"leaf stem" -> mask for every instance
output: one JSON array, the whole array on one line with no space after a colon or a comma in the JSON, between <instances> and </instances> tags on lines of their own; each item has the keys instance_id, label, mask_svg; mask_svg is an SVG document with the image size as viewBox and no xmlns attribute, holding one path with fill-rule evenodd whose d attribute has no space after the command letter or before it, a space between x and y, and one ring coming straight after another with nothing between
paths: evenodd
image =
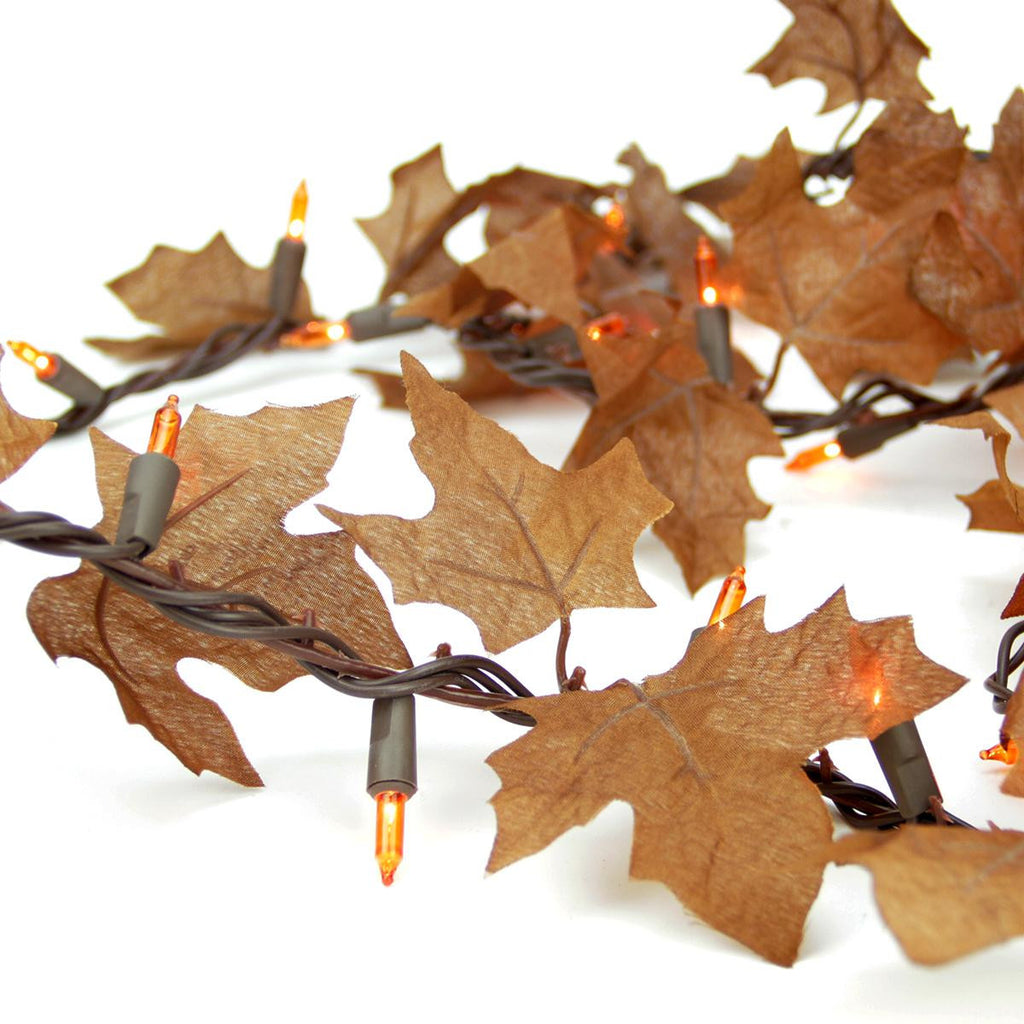
<instances>
[{"instance_id":1,"label":"leaf stem","mask_svg":"<svg viewBox=\"0 0 1024 1024\"><path fill-rule=\"evenodd\" d=\"M564 613L560 619L560 629L555 658L556 675L559 692L567 691L568 677L566 666L566 655L571 630L569 615Z\"/></svg>"}]
</instances>

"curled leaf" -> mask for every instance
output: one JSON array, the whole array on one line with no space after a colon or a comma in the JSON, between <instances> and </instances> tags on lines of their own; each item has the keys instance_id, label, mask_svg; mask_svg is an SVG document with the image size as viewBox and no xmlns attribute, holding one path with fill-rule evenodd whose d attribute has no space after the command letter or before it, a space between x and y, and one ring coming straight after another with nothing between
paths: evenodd
<instances>
[{"instance_id":1,"label":"curled leaf","mask_svg":"<svg viewBox=\"0 0 1024 1024\"><path fill-rule=\"evenodd\" d=\"M23 416L13 410L0 390L0 483L15 473L54 433L55 425L52 421L34 419Z\"/></svg>"}]
</instances>

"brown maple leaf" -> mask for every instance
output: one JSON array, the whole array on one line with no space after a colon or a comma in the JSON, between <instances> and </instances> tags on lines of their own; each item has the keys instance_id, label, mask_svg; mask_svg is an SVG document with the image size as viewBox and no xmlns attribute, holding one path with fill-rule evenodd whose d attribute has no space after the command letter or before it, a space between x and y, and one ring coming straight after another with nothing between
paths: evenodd
<instances>
[{"instance_id":1,"label":"brown maple leaf","mask_svg":"<svg viewBox=\"0 0 1024 1024\"><path fill-rule=\"evenodd\" d=\"M928 56L929 50L909 29L888 0L779 0L794 13L794 22L769 53L749 69L750 73L763 74L776 87L795 78L810 77L823 82L827 90L822 112L830 111L850 102L862 104L868 97L888 101L907 97L925 102L932 97L917 79L917 68L921 59Z\"/></svg>"},{"instance_id":2,"label":"brown maple leaf","mask_svg":"<svg viewBox=\"0 0 1024 1024\"><path fill-rule=\"evenodd\" d=\"M247 417L228 417L197 407L182 430L176 456L182 476L161 545L148 561L158 567L177 564L192 585L255 593L300 621L308 608L316 612L319 624L345 638L363 658L405 668L410 663L376 587L354 561L352 539L338 531L301 537L286 533L280 524L288 511L322 490L339 448L353 400L349 399L303 409L267 408ZM73 574L44 580L29 601L29 619L40 643L53 659L65 655L86 659L110 677L129 722L142 724L192 771L210 770L248 786L262 784L219 706L190 690L174 670L182 657L200 657L224 665L250 686L271 692L303 672L292 659L252 643L226 640L196 633L161 616L145 602L109 584L92 566L85 564ZM97 481L105 512L98 529L108 537L116 532L125 477L133 453L93 430Z\"/></svg>"},{"instance_id":3,"label":"brown maple leaf","mask_svg":"<svg viewBox=\"0 0 1024 1024\"><path fill-rule=\"evenodd\" d=\"M981 351L997 350L1010 354L1024 345L1024 160L1024 90L1018 88L1004 107L994 131L992 151L988 160L973 158L965 162L958 180L954 204L937 219L913 270L912 286L920 301L953 328L969 336L972 345Z\"/></svg>"},{"instance_id":4,"label":"brown maple leaf","mask_svg":"<svg viewBox=\"0 0 1024 1024\"><path fill-rule=\"evenodd\" d=\"M941 826L907 825L895 833L862 833L841 839L833 848L832 859L841 864L857 864L869 869L874 877L875 895L881 914L906 953L915 963L942 964L1024 933L1024 833L1006 830L983 831Z\"/></svg>"},{"instance_id":5,"label":"brown maple leaf","mask_svg":"<svg viewBox=\"0 0 1024 1024\"><path fill-rule=\"evenodd\" d=\"M163 334L130 339L87 338L87 343L104 352L125 360L142 360L160 357L194 348L215 330L232 323L257 324L273 316L268 304L273 269L251 267L236 254L222 233L218 233L203 249L193 252L158 244L141 265L109 283L108 287L118 296L138 319L154 323L163 328ZM307 286L301 282L292 315L297 320L307 321L313 316Z\"/></svg>"},{"instance_id":6,"label":"brown maple leaf","mask_svg":"<svg viewBox=\"0 0 1024 1024\"><path fill-rule=\"evenodd\" d=\"M650 332L669 325L677 318L681 302L663 293L651 289L650 280L643 275L621 253L613 251L598 251L592 259L585 278L576 289L580 299L597 311L605 313L615 312L625 317L632 331Z\"/></svg>"},{"instance_id":7,"label":"brown maple leaf","mask_svg":"<svg viewBox=\"0 0 1024 1024\"><path fill-rule=\"evenodd\" d=\"M460 353L463 360L463 369L457 377L438 381L443 387L471 403L486 399L527 393L535 390L518 383L498 368L486 354L472 349L461 349ZM404 383L401 375L375 370L358 369L356 373L371 378L378 389L384 408L403 410L407 408Z\"/></svg>"},{"instance_id":8,"label":"brown maple leaf","mask_svg":"<svg viewBox=\"0 0 1024 1024\"><path fill-rule=\"evenodd\" d=\"M444 326L458 327L469 318L501 308L514 298L528 306L539 308L564 323L578 325L584 321L578 293L578 284L584 277L595 254L606 246L619 244L615 233L598 218L568 204L551 210L524 228L511 234L465 266L450 280L416 296L401 308L402 315L425 316Z\"/></svg>"},{"instance_id":9,"label":"brown maple leaf","mask_svg":"<svg viewBox=\"0 0 1024 1024\"><path fill-rule=\"evenodd\" d=\"M784 344L796 346L831 393L840 396L847 381L858 371L889 373L921 384L930 381L939 365L963 348L963 342L908 293L909 270L918 254L933 213L917 204L903 204L893 218L874 215L848 200L821 208L805 196L800 166L787 131L782 133L761 163L750 187L721 210L736 233L730 273L740 284L740 306L746 314L778 331ZM943 193L938 188L930 188L934 204Z\"/></svg>"},{"instance_id":10,"label":"brown maple leaf","mask_svg":"<svg viewBox=\"0 0 1024 1024\"><path fill-rule=\"evenodd\" d=\"M745 522L766 517L770 507L758 499L749 485L746 468L750 457L784 454L769 420L759 408L713 380L693 343L693 326L678 324L654 336L636 335L610 343L583 341L581 345L599 398L565 463L565 469L578 469L592 463L625 437L632 440L649 481L675 503L671 512L654 525L654 533L666 543L681 567L691 592L715 576L726 574L743 559Z\"/></svg>"},{"instance_id":11,"label":"brown maple leaf","mask_svg":"<svg viewBox=\"0 0 1024 1024\"><path fill-rule=\"evenodd\" d=\"M670 505L645 479L631 445L621 445L595 465L578 473L563 473L537 462L513 436L437 383L409 353L402 353L407 399L416 432L410 446L418 464L435 487L435 503L429 515L414 521L386 515L347 515L322 508L323 513L343 527L391 578L397 602L436 601L458 609L473 618L489 651L500 652L561 620L564 626L572 609L588 607L652 607L652 602L640 585L633 566L633 548L641 530L668 511Z\"/></svg>"},{"instance_id":12,"label":"brown maple leaf","mask_svg":"<svg viewBox=\"0 0 1024 1024\"><path fill-rule=\"evenodd\" d=\"M597 692L579 692L515 702L538 723L525 736L488 757L502 784L494 798L498 832L487 870L495 871L542 849L570 827L587 823L612 800L628 801L635 813L631 876L664 882L699 917L776 963L790 965L796 957L806 915L819 889L824 861L818 851L831 835L830 818L815 787L799 766L815 750L841 737L874 736L952 694L965 680L924 657L915 646L909 618L896 618L864 623L852 619L842 590L796 626L775 634L764 629L762 597L699 635L676 667L639 685L623 681Z\"/></svg>"},{"instance_id":13,"label":"brown maple leaf","mask_svg":"<svg viewBox=\"0 0 1024 1024\"><path fill-rule=\"evenodd\" d=\"M421 245L443 215L449 211L457 197L445 173L440 145L436 146L416 159L398 167L392 173L392 199L387 211L374 218L357 219L357 223L375 245L389 271L393 271L407 256ZM443 250L443 235L412 269L394 281L389 293L400 290L412 294L429 289L452 277L458 271L458 264Z\"/></svg>"},{"instance_id":14,"label":"brown maple leaf","mask_svg":"<svg viewBox=\"0 0 1024 1024\"><path fill-rule=\"evenodd\" d=\"M991 441L998 478L987 482L970 495L957 495L958 500L967 506L971 513L968 529L1014 532L1024 532L1024 490L1010 479L1006 466L1006 458L1010 437L1009 433L986 410L936 421L937 425L961 429L982 429L985 438ZM987 401L994 396L985 396Z\"/></svg>"},{"instance_id":15,"label":"brown maple leaf","mask_svg":"<svg viewBox=\"0 0 1024 1024\"><path fill-rule=\"evenodd\" d=\"M488 212L483 234L488 246L494 246L560 205L570 205L587 212L598 197L609 194L614 189L517 167L472 185L459 194L453 191L444 173L439 146L397 170L392 175L395 185L391 208L379 218L357 222L366 230L388 264L389 273L380 293L382 299L402 290L411 296L435 288L453 275L457 267L442 248L448 231L483 206Z\"/></svg>"},{"instance_id":16,"label":"brown maple leaf","mask_svg":"<svg viewBox=\"0 0 1024 1024\"><path fill-rule=\"evenodd\" d=\"M56 426L52 421L34 419L23 416L10 407L0 389L0 482L10 477L53 435ZM4 354L0 350L0 359Z\"/></svg>"}]
</instances>

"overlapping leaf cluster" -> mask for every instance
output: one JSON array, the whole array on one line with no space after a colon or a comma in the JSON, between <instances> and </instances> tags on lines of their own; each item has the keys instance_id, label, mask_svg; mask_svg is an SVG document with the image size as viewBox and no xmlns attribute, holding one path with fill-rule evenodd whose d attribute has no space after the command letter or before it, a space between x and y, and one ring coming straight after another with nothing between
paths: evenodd
<instances>
[{"instance_id":1,"label":"overlapping leaf cluster","mask_svg":"<svg viewBox=\"0 0 1024 1024\"><path fill-rule=\"evenodd\" d=\"M577 328L601 312L623 313L631 330L613 344L581 340L579 358L590 369L598 399L562 473L539 464L510 436L437 384L411 356L403 360L416 459L435 487L435 508L420 521L326 511L342 531L296 538L280 526L286 512L319 492L341 441L351 402L232 418L197 410L180 438L182 484L156 562L203 586L255 591L299 618L310 611L367 657L399 668L409 661L383 600L352 557L357 542L388 572L398 601L441 601L468 612L493 652L528 638L582 607L650 605L631 564L635 538L651 522L676 554L692 589L741 560L743 523L768 512L746 482L746 461L780 450L767 418L748 394L749 375L731 389L711 381L692 340L690 261L697 228L659 170L634 146L621 157L634 179L622 191L518 168L456 193L435 150L396 170L389 211L362 224L388 266L383 295L406 293L409 309L451 326L519 302ZM908 619L856 622L841 592L790 630L768 633L759 600L697 638L668 673L516 703L537 725L489 759L501 778L491 869L503 868L589 820L611 800L626 800L635 811L632 875L663 881L694 914L778 964L792 964L827 859L872 868L882 912L912 958L937 963L1024 931L1024 835L916 828L832 844L830 819L799 765L819 747L843 736L875 736L949 696L964 681L917 651ZM915 67L926 51L885 0L809 0L793 5L795 25L756 69L775 83L810 73L826 83L826 108L878 97L889 106L857 146L855 183L842 203L820 207L805 195L801 159L784 132L767 155L692 193L725 214L735 238L728 274L740 306L801 352L827 387L838 394L857 372L887 372L926 383L945 359L967 346L1011 356L1021 346L1022 94L1016 93L1001 117L990 162L970 156L952 116L928 112ZM292 661L235 642L195 637L108 584L88 566L39 585L29 605L33 626L48 653L86 658L110 677L129 721L142 724L193 771L212 770L247 785L260 782L221 709L185 686L174 667L185 654L219 661L250 686L274 691L297 673ZM261 319L266 280L233 261L219 235L198 261L165 249L116 285L141 316L164 324L167 334L129 349L134 356L191 344L226 319ZM1009 435L989 413L952 424L982 428L992 443L1000 476L968 500L977 526L1022 528L1020 490L1004 472ZM114 532L130 453L99 433L93 436L105 534ZM0 480L15 470L45 438L48 429L13 415L0 397ZM485 206L488 252L461 267L443 249L450 227ZM1021 426L1020 389L991 396L987 404ZM595 213L595 200L615 195L624 205L626 232ZM480 365L462 385L479 395L508 382ZM1024 740L1024 705L1015 699L1007 719L1009 734ZM192 307L181 294L212 283L216 301ZM1024 612L1023 583L1007 613ZM1021 793L1020 768L1006 784Z\"/></svg>"}]
</instances>

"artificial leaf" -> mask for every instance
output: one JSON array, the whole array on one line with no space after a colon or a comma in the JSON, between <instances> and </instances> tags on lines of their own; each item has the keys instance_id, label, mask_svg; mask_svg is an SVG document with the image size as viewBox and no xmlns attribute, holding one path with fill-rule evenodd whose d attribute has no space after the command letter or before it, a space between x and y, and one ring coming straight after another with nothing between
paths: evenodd
<instances>
[{"instance_id":1,"label":"artificial leaf","mask_svg":"<svg viewBox=\"0 0 1024 1024\"><path fill-rule=\"evenodd\" d=\"M1017 89L1005 106L995 128L991 154L988 160L973 158L965 163L958 180L955 201L948 212L937 219L912 273L913 288L920 301L953 328L968 335L974 348L1012 353L1024 344L1024 165L1024 90Z\"/></svg>"},{"instance_id":2,"label":"artificial leaf","mask_svg":"<svg viewBox=\"0 0 1024 1024\"><path fill-rule=\"evenodd\" d=\"M646 481L631 445L624 443L595 465L578 473L561 473L536 461L517 439L437 383L413 357L402 354L408 404L417 433L410 445L419 466L435 486L435 503L429 515L416 521L381 515L346 515L323 508L324 514L344 527L391 578L397 602L437 601L458 609L475 620L488 651L501 652L583 607L649 607L653 604L638 582L633 565L633 548L641 530L668 511L670 504Z\"/></svg>"},{"instance_id":3,"label":"artificial leaf","mask_svg":"<svg viewBox=\"0 0 1024 1024\"><path fill-rule=\"evenodd\" d=\"M405 315L425 316L442 325L457 327L470 317L493 311L515 298L525 305L539 308L564 323L578 325L583 322L577 288L595 254L605 246L617 242L614 233L599 219L572 206L563 206L551 210L525 228L512 234L466 265L450 280L412 299L400 311Z\"/></svg>"},{"instance_id":4,"label":"artificial leaf","mask_svg":"<svg viewBox=\"0 0 1024 1024\"><path fill-rule=\"evenodd\" d=\"M921 59L928 56L929 50L909 29L888 0L780 0L793 12L794 22L769 53L748 70L752 73L763 74L775 87L800 77L813 77L824 83L827 91L822 111L827 112L850 102L861 103L869 97L886 101L904 98L926 101L932 97L917 78L917 68Z\"/></svg>"},{"instance_id":5,"label":"artificial leaf","mask_svg":"<svg viewBox=\"0 0 1024 1024\"><path fill-rule=\"evenodd\" d=\"M671 512L654 525L654 532L665 542L682 568L691 592L716 575L725 575L743 560L745 522L766 516L771 507L757 499L748 481L746 467L750 457L784 454L769 420L760 409L712 379L696 350L690 325L678 324L656 336L638 335L609 344L583 341L582 346L599 398L563 468L576 469L589 465L627 436L634 444L648 480L675 503Z\"/></svg>"},{"instance_id":6,"label":"artificial leaf","mask_svg":"<svg viewBox=\"0 0 1024 1024\"><path fill-rule=\"evenodd\" d=\"M815 750L842 737L875 736L953 693L965 680L924 657L916 647L907 617L861 623L851 618L842 590L800 623L777 634L765 631L761 597L697 637L677 666L638 685L623 681L597 692L579 692L515 702L538 723L526 735L488 757L502 784L494 799L498 831L488 867L493 872L542 849L570 827L587 823L612 800L627 800L635 814L631 875L664 882L686 906L712 925L776 963L790 965L798 952L805 917L820 885L824 861L817 852L831 834L830 820L815 787L801 772L801 762Z\"/></svg>"},{"instance_id":7,"label":"artificial leaf","mask_svg":"<svg viewBox=\"0 0 1024 1024\"><path fill-rule=\"evenodd\" d=\"M308 609L315 611L319 624L340 634L364 659L404 667L410 663L375 585L355 562L353 540L340 532L295 537L280 526L286 513L324 488L326 474L335 461L353 401L349 399L304 409L267 408L247 417L227 417L197 407L182 430L176 455L182 476L162 542L149 561L159 567L174 565L195 586L255 593L300 621ZM84 658L110 677L129 722L142 724L192 771L211 770L245 785L261 784L220 707L189 689L174 671L182 657L200 657L223 664L250 686L271 692L303 672L292 659L252 643L209 637L171 622L142 601L109 584L91 565L85 564L73 574L46 580L35 589L29 603L29 619L40 642L53 659L63 655ZM108 537L116 532L125 476L134 453L94 430L97 481L105 512L98 530Z\"/></svg>"},{"instance_id":8,"label":"artificial leaf","mask_svg":"<svg viewBox=\"0 0 1024 1024\"><path fill-rule=\"evenodd\" d=\"M163 333L130 340L98 338L87 339L89 344L107 353L126 360L143 360L180 352L195 347L214 331L231 323L255 324L269 319L273 314L268 305L273 269L251 267L236 254L222 233L218 233L203 249L193 252L160 245L154 248L144 263L107 285L140 320L152 322L163 328ZM312 316L308 288L301 282L292 314L296 320L309 320Z\"/></svg>"},{"instance_id":9,"label":"artificial leaf","mask_svg":"<svg viewBox=\"0 0 1024 1024\"><path fill-rule=\"evenodd\" d=\"M1017 744L1019 750L1024 748L1024 689L1018 686L1007 706L1003 727L1003 731ZM1002 791L1008 795L1024 798L1024 762L1019 757L1017 761L1008 771L1001 787ZM1017 593L1013 596L1017 598L1021 591L1023 584L1018 584ZM1024 612L1018 611L1014 614L1024 614ZM1007 617L1005 611L1003 617Z\"/></svg>"},{"instance_id":10,"label":"artificial leaf","mask_svg":"<svg viewBox=\"0 0 1024 1024\"><path fill-rule=\"evenodd\" d=\"M52 421L34 419L23 416L10 407L0 389L0 483L12 475L54 434L56 426Z\"/></svg>"},{"instance_id":11,"label":"artificial leaf","mask_svg":"<svg viewBox=\"0 0 1024 1024\"><path fill-rule=\"evenodd\" d=\"M1024 833L1006 830L983 831L943 826L908 825L895 832L862 833L841 839L834 847L832 859L841 864L857 864L869 869L874 877L875 896L882 915L907 955L916 962L931 965L945 963L1024 933Z\"/></svg>"},{"instance_id":12,"label":"artificial leaf","mask_svg":"<svg viewBox=\"0 0 1024 1024\"><path fill-rule=\"evenodd\" d=\"M436 146L418 158L395 169L391 176L393 192L390 205L385 212L374 218L357 219L358 224L377 248L389 271L396 268L422 245L440 217L448 211L457 197L445 173L440 146ZM417 264L392 282L391 292L400 290L413 294L429 289L452 277L458 271L458 265L445 251L439 238L437 245L429 246Z\"/></svg>"},{"instance_id":13,"label":"artificial leaf","mask_svg":"<svg viewBox=\"0 0 1024 1024\"><path fill-rule=\"evenodd\" d=\"M918 254L933 212L916 204L904 204L899 217L881 217L862 209L849 200L827 207L816 206L804 193L801 170L787 131L782 133L761 163L750 187L721 210L734 228L735 241L731 272L740 285L742 311L779 332L784 342L796 346L826 387L838 397L853 374L860 371L892 374L921 384L930 381L939 365L963 348L963 341L908 294L908 273ZM943 193L932 189L933 203Z\"/></svg>"},{"instance_id":14,"label":"artificial leaf","mask_svg":"<svg viewBox=\"0 0 1024 1024\"><path fill-rule=\"evenodd\" d=\"M619 155L618 162L633 170L633 181L626 187L626 215L633 244L652 253L664 268L676 294L690 304L696 299L696 286L693 259L697 241L703 230L686 213L681 199L668 189L663 169L649 162L635 143Z\"/></svg>"},{"instance_id":15,"label":"artificial leaf","mask_svg":"<svg viewBox=\"0 0 1024 1024\"><path fill-rule=\"evenodd\" d=\"M439 381L440 384L466 401L471 403L485 399L522 394L535 390L518 383L501 370L485 353L471 349L460 349L464 367L458 377ZM359 374L370 377L378 388L384 408L406 410L405 387L401 375L371 370L356 370Z\"/></svg>"},{"instance_id":16,"label":"artificial leaf","mask_svg":"<svg viewBox=\"0 0 1024 1024\"><path fill-rule=\"evenodd\" d=\"M905 99L891 102L858 141L855 150L855 177L847 195L848 200L865 211L882 217L895 214L906 216L908 204L922 208L927 216L947 201L956 182L967 153L964 140L967 130L958 126L952 112L935 113L919 102Z\"/></svg>"},{"instance_id":17,"label":"artificial leaf","mask_svg":"<svg viewBox=\"0 0 1024 1024\"><path fill-rule=\"evenodd\" d=\"M1006 455L1011 435L986 410L938 421L937 425L963 429L982 429L985 438L991 441L998 479L988 481L970 495L957 495L958 499L966 505L971 513L968 529L1014 532L1024 532L1024 489L1015 484L1009 477L1006 467Z\"/></svg>"}]
</instances>

